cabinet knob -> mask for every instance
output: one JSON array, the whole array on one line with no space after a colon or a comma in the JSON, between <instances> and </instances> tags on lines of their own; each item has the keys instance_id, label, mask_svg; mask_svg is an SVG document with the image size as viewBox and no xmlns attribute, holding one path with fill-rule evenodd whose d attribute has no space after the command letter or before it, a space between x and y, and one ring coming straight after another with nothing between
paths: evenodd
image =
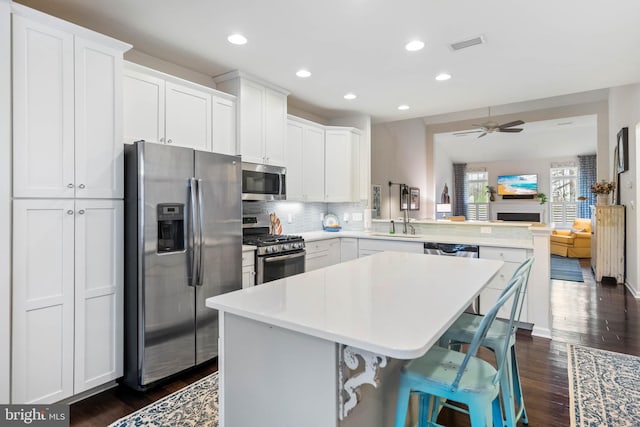
<instances>
[{"instance_id":1,"label":"cabinet knob","mask_svg":"<svg viewBox=\"0 0 640 427\"><path fill-rule=\"evenodd\" d=\"M255 271L251 271L251 275L254 275L255 277L256 273Z\"/></svg>"},{"instance_id":2,"label":"cabinet knob","mask_svg":"<svg viewBox=\"0 0 640 427\"><path fill-rule=\"evenodd\" d=\"M81 215L83 215L85 212L85 210L82 209L77 212Z\"/></svg>"},{"instance_id":3,"label":"cabinet knob","mask_svg":"<svg viewBox=\"0 0 640 427\"><path fill-rule=\"evenodd\" d=\"M74 211L72 210L68 210L67 213L69 215L73 215L74 213Z\"/></svg>"},{"instance_id":4,"label":"cabinet knob","mask_svg":"<svg viewBox=\"0 0 640 427\"><path fill-rule=\"evenodd\" d=\"M164 142L165 140L165 138L164 137L160 137L159 142Z\"/></svg>"},{"instance_id":5,"label":"cabinet knob","mask_svg":"<svg viewBox=\"0 0 640 427\"><path fill-rule=\"evenodd\" d=\"M85 187L85 185L84 184L80 184L78 187L81 189L84 189Z\"/></svg>"},{"instance_id":6,"label":"cabinet knob","mask_svg":"<svg viewBox=\"0 0 640 427\"><path fill-rule=\"evenodd\" d=\"M168 144L172 144L173 140L172 142L172 139L168 139L167 142Z\"/></svg>"},{"instance_id":7,"label":"cabinet knob","mask_svg":"<svg viewBox=\"0 0 640 427\"><path fill-rule=\"evenodd\" d=\"M74 186L74 184L73 183L69 183L68 185L67 183L67 188L73 188Z\"/></svg>"}]
</instances>

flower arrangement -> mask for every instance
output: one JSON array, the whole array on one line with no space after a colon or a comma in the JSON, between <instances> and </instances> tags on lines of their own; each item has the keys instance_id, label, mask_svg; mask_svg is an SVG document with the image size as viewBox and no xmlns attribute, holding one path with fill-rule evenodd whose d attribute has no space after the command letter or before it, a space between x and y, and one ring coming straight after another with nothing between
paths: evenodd
<instances>
[{"instance_id":1,"label":"flower arrangement","mask_svg":"<svg viewBox=\"0 0 640 427\"><path fill-rule=\"evenodd\" d=\"M494 186L486 186L486 191L488 195L489 193L490 199L490 201L495 201L495 195L497 192Z\"/></svg>"},{"instance_id":2,"label":"flower arrangement","mask_svg":"<svg viewBox=\"0 0 640 427\"><path fill-rule=\"evenodd\" d=\"M610 194L615 188L616 187L614 182L609 182L605 180L600 180L602 181L594 183L590 186L591 192L597 195L604 194Z\"/></svg>"},{"instance_id":3,"label":"flower arrangement","mask_svg":"<svg viewBox=\"0 0 640 427\"><path fill-rule=\"evenodd\" d=\"M539 201L541 205L544 205L547 201L548 199L545 193L537 193L535 196Z\"/></svg>"}]
</instances>

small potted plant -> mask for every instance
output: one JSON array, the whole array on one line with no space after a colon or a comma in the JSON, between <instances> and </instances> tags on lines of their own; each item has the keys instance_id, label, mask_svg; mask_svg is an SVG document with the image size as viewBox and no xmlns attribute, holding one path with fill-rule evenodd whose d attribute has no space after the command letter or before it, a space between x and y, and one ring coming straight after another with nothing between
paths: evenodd
<instances>
[{"instance_id":1,"label":"small potted plant","mask_svg":"<svg viewBox=\"0 0 640 427\"><path fill-rule=\"evenodd\" d=\"M548 199L545 193L537 193L535 196L539 201L541 205L544 205L547 201Z\"/></svg>"},{"instance_id":2,"label":"small potted plant","mask_svg":"<svg viewBox=\"0 0 640 427\"><path fill-rule=\"evenodd\" d=\"M490 201L495 201L495 195L497 192L494 186L487 186L486 188L486 192L488 193L490 197L489 196Z\"/></svg>"},{"instance_id":3,"label":"small potted plant","mask_svg":"<svg viewBox=\"0 0 640 427\"><path fill-rule=\"evenodd\" d=\"M610 182L603 179L599 182L595 183L590 186L591 192L597 196L597 204L602 205L608 205L610 200L609 194L616 188L615 182Z\"/></svg>"}]
</instances>

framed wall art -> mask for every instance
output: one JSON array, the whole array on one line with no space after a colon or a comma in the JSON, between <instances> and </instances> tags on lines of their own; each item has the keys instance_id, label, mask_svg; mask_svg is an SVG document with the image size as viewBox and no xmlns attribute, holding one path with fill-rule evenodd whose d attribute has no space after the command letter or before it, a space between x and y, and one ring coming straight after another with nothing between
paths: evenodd
<instances>
[{"instance_id":1,"label":"framed wall art","mask_svg":"<svg viewBox=\"0 0 640 427\"><path fill-rule=\"evenodd\" d=\"M623 173L629 169L628 139L628 127L624 127L617 133L617 173Z\"/></svg>"},{"instance_id":2,"label":"framed wall art","mask_svg":"<svg viewBox=\"0 0 640 427\"><path fill-rule=\"evenodd\" d=\"M410 198L409 196L410 201L409 210L419 210L420 208L420 190L419 188L411 187L409 191L410 195Z\"/></svg>"}]
</instances>

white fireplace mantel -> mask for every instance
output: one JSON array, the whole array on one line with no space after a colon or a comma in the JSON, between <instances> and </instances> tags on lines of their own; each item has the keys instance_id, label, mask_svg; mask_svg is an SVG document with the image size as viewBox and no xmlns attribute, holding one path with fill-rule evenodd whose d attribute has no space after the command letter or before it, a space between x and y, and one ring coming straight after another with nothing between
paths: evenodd
<instances>
[{"instance_id":1,"label":"white fireplace mantel","mask_svg":"<svg viewBox=\"0 0 640 427\"><path fill-rule=\"evenodd\" d=\"M512 200L503 200L495 201L490 203L490 220L497 220L497 213L539 213L541 222L548 223L547 212L547 204L541 205L537 199L516 199Z\"/></svg>"}]
</instances>

